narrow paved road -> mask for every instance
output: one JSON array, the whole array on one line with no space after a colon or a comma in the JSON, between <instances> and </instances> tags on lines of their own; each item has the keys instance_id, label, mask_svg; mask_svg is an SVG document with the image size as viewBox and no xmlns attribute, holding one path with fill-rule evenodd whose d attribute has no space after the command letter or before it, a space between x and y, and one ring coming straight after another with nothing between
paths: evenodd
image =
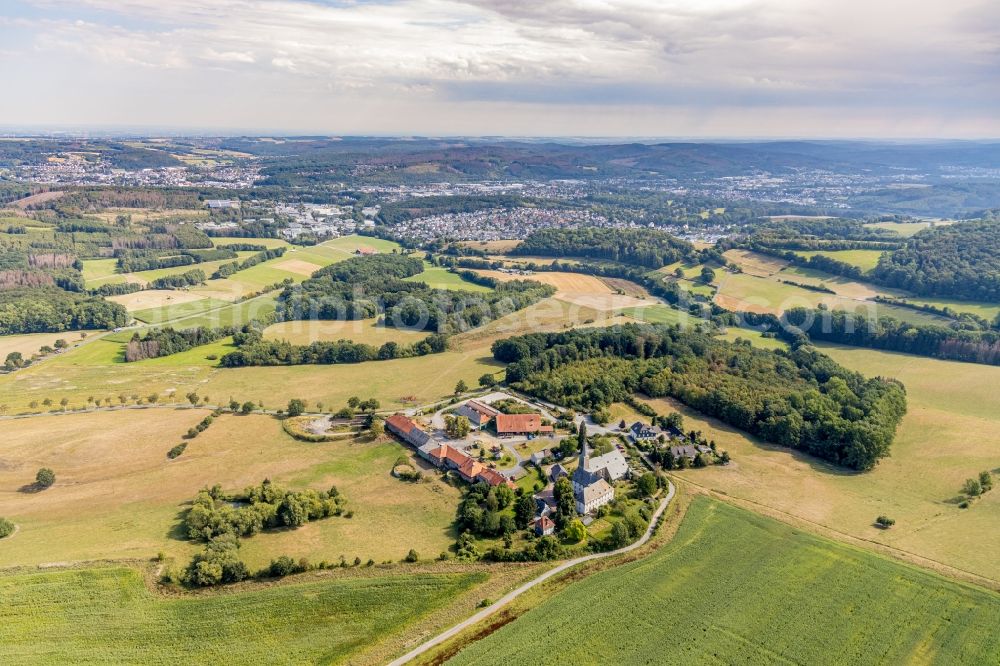
<instances>
[{"instance_id":1,"label":"narrow paved road","mask_svg":"<svg viewBox=\"0 0 1000 666\"><path fill-rule=\"evenodd\" d=\"M420 655L450 639L470 627L493 614L530 589L572 567L590 561L609 557L629 552L640 547L649 541L657 524L675 493L675 486L668 480L668 493L652 516L647 530L642 537L635 542L618 550L588 555L565 562L510 592L493 604L444 632L425 642L401 657L391 662L388 666L402 666Z\"/></svg>"}]
</instances>

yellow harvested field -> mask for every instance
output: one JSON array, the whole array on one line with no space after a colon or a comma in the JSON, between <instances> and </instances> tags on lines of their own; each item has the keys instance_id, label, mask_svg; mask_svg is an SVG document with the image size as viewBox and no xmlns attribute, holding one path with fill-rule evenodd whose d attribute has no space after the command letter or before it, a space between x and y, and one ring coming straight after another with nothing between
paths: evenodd
<instances>
[{"instance_id":1,"label":"yellow harvested field","mask_svg":"<svg viewBox=\"0 0 1000 666\"><path fill-rule=\"evenodd\" d=\"M80 341L80 331L66 331L58 333L46 333L15 335L0 336L0 364L10 353L19 352L25 358L30 358L32 354L37 353L42 346L53 346L56 340L62 339L71 345L75 344Z\"/></svg>"},{"instance_id":2,"label":"yellow harvested field","mask_svg":"<svg viewBox=\"0 0 1000 666\"><path fill-rule=\"evenodd\" d=\"M204 294L178 290L146 290L129 294L119 295L108 297L107 300L121 304L130 312L153 308L162 307L201 300L205 298Z\"/></svg>"},{"instance_id":3,"label":"yellow harvested field","mask_svg":"<svg viewBox=\"0 0 1000 666\"><path fill-rule=\"evenodd\" d=\"M330 518L299 529L245 538L240 556L255 568L281 553L333 561L341 554L398 561L410 547L429 554L445 550L455 538L450 529L460 491L436 481L415 485L395 480L389 473L396 458L408 452L394 440L375 442L356 440L322 443L301 443L284 433L278 420L264 415L223 415L195 439L178 459L170 460L165 455L185 431L209 413L205 409L152 409L34 417L5 423L0 449L0 513L19 525L19 532L0 547L0 566L110 558L150 558L160 551L183 562L201 546L185 539L179 522L190 499L202 488L219 483L227 490L239 490L268 478L289 488L328 488L335 483L355 513L353 518ZM53 486L41 492L24 492L40 466L52 467L58 478Z\"/></svg>"},{"instance_id":4,"label":"yellow harvested field","mask_svg":"<svg viewBox=\"0 0 1000 666\"><path fill-rule=\"evenodd\" d=\"M319 270L323 266L301 260L293 259L278 263L273 265L273 268L286 271L300 275L311 276L315 271Z\"/></svg>"},{"instance_id":5,"label":"yellow harvested field","mask_svg":"<svg viewBox=\"0 0 1000 666\"><path fill-rule=\"evenodd\" d=\"M631 296L617 294L615 290L600 278L584 274L544 271L536 272L529 276L512 275L498 271L481 270L477 273L505 281L520 279L528 279L554 286L557 290L554 298L579 306L602 311L609 311L653 304L652 300L645 300Z\"/></svg>"},{"instance_id":6,"label":"yellow harvested field","mask_svg":"<svg viewBox=\"0 0 1000 666\"><path fill-rule=\"evenodd\" d=\"M390 341L406 344L413 343L426 337L430 333L419 331L413 331L378 325L376 319L344 321L321 321L295 320L276 323L264 329L264 337L268 339L285 340L293 344L305 345L318 341L334 341L343 339L378 346Z\"/></svg>"},{"instance_id":7,"label":"yellow harvested field","mask_svg":"<svg viewBox=\"0 0 1000 666\"><path fill-rule=\"evenodd\" d=\"M785 268L789 265L787 261L777 258L747 250L733 249L722 254L724 258L740 267L743 272L750 275L765 277L771 276Z\"/></svg>"}]
</instances>

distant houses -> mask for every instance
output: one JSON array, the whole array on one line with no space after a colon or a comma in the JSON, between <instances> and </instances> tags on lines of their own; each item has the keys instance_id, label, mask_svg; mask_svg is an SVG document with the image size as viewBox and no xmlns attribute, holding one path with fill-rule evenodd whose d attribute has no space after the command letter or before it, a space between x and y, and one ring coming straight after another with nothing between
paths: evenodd
<instances>
[{"instance_id":1,"label":"distant houses","mask_svg":"<svg viewBox=\"0 0 1000 666\"><path fill-rule=\"evenodd\" d=\"M217 199L211 199L204 201L209 209L240 209L240 204L239 200Z\"/></svg>"}]
</instances>

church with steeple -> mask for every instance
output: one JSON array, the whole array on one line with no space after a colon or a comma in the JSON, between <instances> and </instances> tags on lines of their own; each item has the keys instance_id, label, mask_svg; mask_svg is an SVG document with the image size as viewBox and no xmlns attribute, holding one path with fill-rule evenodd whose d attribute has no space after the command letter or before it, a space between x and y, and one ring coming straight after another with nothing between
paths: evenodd
<instances>
[{"instance_id":1,"label":"church with steeple","mask_svg":"<svg viewBox=\"0 0 1000 666\"><path fill-rule=\"evenodd\" d=\"M614 501L614 488L606 478L606 466L593 466L589 454L588 445L585 432L585 427L581 422L580 451L578 465L571 478L578 513L584 515L594 512L600 507ZM620 453L616 452L620 458Z\"/></svg>"}]
</instances>

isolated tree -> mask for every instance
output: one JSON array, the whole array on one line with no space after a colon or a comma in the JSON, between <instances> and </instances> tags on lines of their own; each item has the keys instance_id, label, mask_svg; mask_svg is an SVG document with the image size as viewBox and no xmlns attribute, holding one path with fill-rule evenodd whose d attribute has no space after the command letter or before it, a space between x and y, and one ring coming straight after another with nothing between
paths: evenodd
<instances>
[{"instance_id":1,"label":"isolated tree","mask_svg":"<svg viewBox=\"0 0 1000 666\"><path fill-rule=\"evenodd\" d=\"M51 399L47 397L48 398L43 399L42 404L47 407L51 406L52 405L52 401Z\"/></svg>"},{"instance_id":2,"label":"isolated tree","mask_svg":"<svg viewBox=\"0 0 1000 666\"><path fill-rule=\"evenodd\" d=\"M241 412L244 414L248 414L254 411L255 407L255 403L248 401L243 403L241 407Z\"/></svg>"},{"instance_id":3,"label":"isolated tree","mask_svg":"<svg viewBox=\"0 0 1000 666\"><path fill-rule=\"evenodd\" d=\"M492 387L497 384L497 380L493 374L488 373L481 375L478 381L479 386L486 388Z\"/></svg>"},{"instance_id":4,"label":"isolated tree","mask_svg":"<svg viewBox=\"0 0 1000 666\"><path fill-rule=\"evenodd\" d=\"M580 542L587 536L586 528L579 519L572 519L564 530L565 537L573 542Z\"/></svg>"},{"instance_id":5,"label":"isolated tree","mask_svg":"<svg viewBox=\"0 0 1000 666\"><path fill-rule=\"evenodd\" d=\"M557 526L562 530L577 515L575 499L572 484L568 477L563 476L555 482L553 491L557 506L555 521Z\"/></svg>"},{"instance_id":6,"label":"isolated tree","mask_svg":"<svg viewBox=\"0 0 1000 666\"><path fill-rule=\"evenodd\" d=\"M647 497L653 495L657 488L657 483L655 475L650 472L646 472L637 480L637 488L643 497Z\"/></svg>"},{"instance_id":7,"label":"isolated tree","mask_svg":"<svg viewBox=\"0 0 1000 666\"><path fill-rule=\"evenodd\" d=\"M348 399L347 403L349 408L353 410L358 408L361 402L359 398L355 396L353 396Z\"/></svg>"},{"instance_id":8,"label":"isolated tree","mask_svg":"<svg viewBox=\"0 0 1000 666\"><path fill-rule=\"evenodd\" d=\"M706 284L710 284L714 281L716 276L714 271L709 267L706 266L701 269L700 277L700 281Z\"/></svg>"},{"instance_id":9,"label":"isolated tree","mask_svg":"<svg viewBox=\"0 0 1000 666\"><path fill-rule=\"evenodd\" d=\"M55 483L56 477L54 472L52 469L43 467L38 470L35 480L38 487L43 488L47 488L51 486Z\"/></svg>"},{"instance_id":10,"label":"isolated tree","mask_svg":"<svg viewBox=\"0 0 1000 666\"><path fill-rule=\"evenodd\" d=\"M186 397L192 406L196 406L199 401L199 396L194 392L189 392Z\"/></svg>"},{"instance_id":11,"label":"isolated tree","mask_svg":"<svg viewBox=\"0 0 1000 666\"><path fill-rule=\"evenodd\" d=\"M155 404L159 401L159 397L157 393L151 393L147 398L147 399L151 404Z\"/></svg>"},{"instance_id":12,"label":"isolated tree","mask_svg":"<svg viewBox=\"0 0 1000 666\"><path fill-rule=\"evenodd\" d=\"M370 429L372 436L376 439L380 439L384 436L385 430L384 421L380 419L374 419L371 424Z\"/></svg>"},{"instance_id":13,"label":"isolated tree","mask_svg":"<svg viewBox=\"0 0 1000 666\"><path fill-rule=\"evenodd\" d=\"M410 549L403 561L410 563L416 563L419 559L419 555L414 549Z\"/></svg>"},{"instance_id":14,"label":"isolated tree","mask_svg":"<svg viewBox=\"0 0 1000 666\"><path fill-rule=\"evenodd\" d=\"M979 480L970 478L966 480L963 486L963 492L971 497L975 497L982 494L982 487Z\"/></svg>"},{"instance_id":15,"label":"isolated tree","mask_svg":"<svg viewBox=\"0 0 1000 666\"><path fill-rule=\"evenodd\" d=\"M68 345L66 340L64 339L57 339L54 343L54 347L57 349L65 349Z\"/></svg>"},{"instance_id":16,"label":"isolated tree","mask_svg":"<svg viewBox=\"0 0 1000 666\"><path fill-rule=\"evenodd\" d=\"M65 397L60 400L60 404L64 410L65 410L68 405L69 401L68 398L65 398Z\"/></svg>"},{"instance_id":17,"label":"isolated tree","mask_svg":"<svg viewBox=\"0 0 1000 666\"><path fill-rule=\"evenodd\" d=\"M455 387L455 394L458 395L464 393L468 391L468 386L464 380L459 380Z\"/></svg>"},{"instance_id":18,"label":"isolated tree","mask_svg":"<svg viewBox=\"0 0 1000 666\"><path fill-rule=\"evenodd\" d=\"M876 524L883 529L887 529L895 524L895 520L885 515L881 515L876 518Z\"/></svg>"},{"instance_id":19,"label":"isolated tree","mask_svg":"<svg viewBox=\"0 0 1000 666\"><path fill-rule=\"evenodd\" d=\"M287 414L291 417L296 417L302 415L305 410L305 403L301 399L295 398L289 401L287 408Z\"/></svg>"},{"instance_id":20,"label":"isolated tree","mask_svg":"<svg viewBox=\"0 0 1000 666\"><path fill-rule=\"evenodd\" d=\"M373 412L380 408L380 402L374 398L370 398L358 404L361 410L365 412Z\"/></svg>"},{"instance_id":21,"label":"isolated tree","mask_svg":"<svg viewBox=\"0 0 1000 666\"><path fill-rule=\"evenodd\" d=\"M991 490L993 483L991 473L988 471L982 471L979 475L979 481L982 491L985 492Z\"/></svg>"},{"instance_id":22,"label":"isolated tree","mask_svg":"<svg viewBox=\"0 0 1000 666\"><path fill-rule=\"evenodd\" d=\"M515 523L519 529L524 529L529 525L535 514L536 508L536 503L533 497L528 493L524 493L516 498L514 504L514 513Z\"/></svg>"},{"instance_id":23,"label":"isolated tree","mask_svg":"<svg viewBox=\"0 0 1000 666\"><path fill-rule=\"evenodd\" d=\"M448 437L455 439L465 438L471 430L471 425L467 417L463 416L445 415L445 431Z\"/></svg>"}]
</instances>

